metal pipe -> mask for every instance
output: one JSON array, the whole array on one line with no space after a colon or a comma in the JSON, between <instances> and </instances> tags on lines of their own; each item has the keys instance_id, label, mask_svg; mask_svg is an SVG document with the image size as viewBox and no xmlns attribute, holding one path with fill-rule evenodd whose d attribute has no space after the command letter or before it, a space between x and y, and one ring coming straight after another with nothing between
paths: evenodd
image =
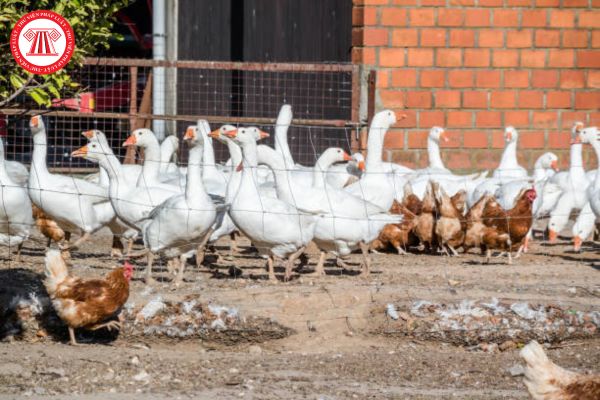
<instances>
[{"instance_id":1,"label":"metal pipe","mask_svg":"<svg viewBox=\"0 0 600 400\"><path fill-rule=\"evenodd\" d=\"M166 60L166 0L153 0L153 60ZM166 107L165 78L166 72L164 67L153 67L152 108L154 115L165 115ZM165 120L153 120L153 131L161 142L165 136Z\"/></svg>"}]
</instances>

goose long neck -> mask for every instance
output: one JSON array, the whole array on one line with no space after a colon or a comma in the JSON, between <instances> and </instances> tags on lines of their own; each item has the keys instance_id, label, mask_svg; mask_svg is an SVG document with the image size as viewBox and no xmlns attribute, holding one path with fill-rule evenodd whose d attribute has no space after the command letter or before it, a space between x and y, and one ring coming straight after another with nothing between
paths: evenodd
<instances>
[{"instance_id":1,"label":"goose long neck","mask_svg":"<svg viewBox=\"0 0 600 400\"><path fill-rule=\"evenodd\" d=\"M151 141L148 145L144 146L144 163L142 169L142 173L140 177L146 184L150 184L154 183L159 182L161 159L161 154L160 147L157 141ZM138 179L138 186L140 182Z\"/></svg>"},{"instance_id":2,"label":"goose long neck","mask_svg":"<svg viewBox=\"0 0 600 400\"><path fill-rule=\"evenodd\" d=\"M258 163L267 165L273 172L277 189L283 191L284 196L291 194L291 179L290 175L291 173L290 169L286 168L282 157L274 150L266 146L257 147Z\"/></svg>"},{"instance_id":3,"label":"goose long neck","mask_svg":"<svg viewBox=\"0 0 600 400\"><path fill-rule=\"evenodd\" d=\"M326 187L326 175L328 170L333 164L331 157L324 153L320 156L315 165L313 169L313 187L322 188Z\"/></svg>"},{"instance_id":4,"label":"goose long neck","mask_svg":"<svg viewBox=\"0 0 600 400\"><path fill-rule=\"evenodd\" d=\"M174 153L175 149L171 141L167 138L160 147L160 155L161 163L159 169L161 173L165 172L170 161L173 153Z\"/></svg>"},{"instance_id":5,"label":"goose long neck","mask_svg":"<svg viewBox=\"0 0 600 400\"><path fill-rule=\"evenodd\" d=\"M516 156L517 148L517 141L511 141L507 143L507 144L502 155L500 164L500 168L505 169L516 168L517 164L517 154Z\"/></svg>"},{"instance_id":6,"label":"goose long neck","mask_svg":"<svg viewBox=\"0 0 600 400\"><path fill-rule=\"evenodd\" d=\"M441 158L440 150L438 142L429 136L427 144L429 161L430 167L436 168L445 169L444 165Z\"/></svg>"},{"instance_id":7,"label":"goose long neck","mask_svg":"<svg viewBox=\"0 0 600 400\"><path fill-rule=\"evenodd\" d=\"M535 182L542 180L546 177L546 168L544 168L539 161L535 163L533 175L534 181Z\"/></svg>"},{"instance_id":8,"label":"goose long neck","mask_svg":"<svg viewBox=\"0 0 600 400\"><path fill-rule=\"evenodd\" d=\"M215 163L215 159L214 150L212 142L212 138L207 135L204 135L203 156L203 161L202 159L203 164L202 175L205 179L215 175L217 173L217 169Z\"/></svg>"},{"instance_id":9,"label":"goose long neck","mask_svg":"<svg viewBox=\"0 0 600 400\"><path fill-rule=\"evenodd\" d=\"M47 138L45 130L41 130L43 131L38 132L33 135L33 143L34 143L32 159L32 169L35 169L36 174L49 174L47 167L46 161L47 149Z\"/></svg>"},{"instance_id":10,"label":"goose long neck","mask_svg":"<svg viewBox=\"0 0 600 400\"><path fill-rule=\"evenodd\" d=\"M595 151L598 164L598 165L594 181L594 190L600 190L600 142L594 140L591 144Z\"/></svg>"},{"instance_id":11,"label":"goose long neck","mask_svg":"<svg viewBox=\"0 0 600 400\"><path fill-rule=\"evenodd\" d=\"M286 168L293 168L295 164L289 147L288 140L288 131L289 125L280 125L278 124L275 129L275 150L283 156L284 161Z\"/></svg>"},{"instance_id":12,"label":"goose long neck","mask_svg":"<svg viewBox=\"0 0 600 400\"><path fill-rule=\"evenodd\" d=\"M241 178L242 173L236 169L243 160L242 151L239 145L238 145L231 140L227 138L226 143L230 154L231 160L232 168L230 177L227 183L226 194L226 201L230 203L233 199L234 195L238 188Z\"/></svg>"},{"instance_id":13,"label":"goose long neck","mask_svg":"<svg viewBox=\"0 0 600 400\"><path fill-rule=\"evenodd\" d=\"M384 140L385 135L388 129L376 123L370 127L369 132L367 146L366 168L368 173L370 169L379 168L382 164L382 156Z\"/></svg>"},{"instance_id":14,"label":"goose long neck","mask_svg":"<svg viewBox=\"0 0 600 400\"><path fill-rule=\"evenodd\" d=\"M584 171L583 167L582 150L582 143L576 143L571 145L570 150L570 173L583 173Z\"/></svg>"},{"instance_id":15,"label":"goose long neck","mask_svg":"<svg viewBox=\"0 0 600 400\"><path fill-rule=\"evenodd\" d=\"M117 187L125 184L125 178L123 174L123 170L121 164L115 155L111 153L106 153L101 157L99 159L99 164L102 170L104 170L108 176L109 185L112 189L113 186Z\"/></svg>"},{"instance_id":16,"label":"goose long neck","mask_svg":"<svg viewBox=\"0 0 600 400\"><path fill-rule=\"evenodd\" d=\"M204 151L203 146L195 146L190 149L189 154L186 182L185 195L187 200L191 201L206 193L202 178L202 169L201 165Z\"/></svg>"}]
</instances>

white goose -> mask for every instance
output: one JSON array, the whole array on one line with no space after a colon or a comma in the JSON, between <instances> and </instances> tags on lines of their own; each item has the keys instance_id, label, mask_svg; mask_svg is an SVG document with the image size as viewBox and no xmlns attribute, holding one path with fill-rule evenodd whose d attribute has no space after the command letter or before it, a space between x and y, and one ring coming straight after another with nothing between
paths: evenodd
<instances>
[{"instance_id":1,"label":"white goose","mask_svg":"<svg viewBox=\"0 0 600 400\"><path fill-rule=\"evenodd\" d=\"M583 124L577 121L572 130L572 136L570 152L570 167L568 173L558 173L551 178L549 182L558 185L562 189L562 193L550 215L548 227L549 239L551 242L555 241L559 233L565 226L573 209L582 210L588 201L587 190L590 183L587 177L583 166L582 149L582 140L580 134Z\"/></svg>"},{"instance_id":2,"label":"white goose","mask_svg":"<svg viewBox=\"0 0 600 400\"><path fill-rule=\"evenodd\" d=\"M11 247L17 246L17 253L16 262L20 262L20 255L23 242L29 237L31 229L34 223L32 215L32 206L26 189L13 181L10 173L6 170L4 155L4 145L0 138L0 184L1 188L0 193L0 244L9 247L9 252Z\"/></svg>"},{"instance_id":3,"label":"white goose","mask_svg":"<svg viewBox=\"0 0 600 400\"><path fill-rule=\"evenodd\" d=\"M243 157L241 182L231 205L230 214L236 225L253 243L261 254L268 255L269 280L276 280L273 267L274 257L287 258L285 280L289 280L294 260L304 251L306 245L312 240L316 221L314 216L301 213L294 207L280 200L261 196L258 189L255 175L252 171L257 167L257 159L256 138L245 127L237 130L224 133L237 142L242 148ZM263 136L269 135L263 132Z\"/></svg>"},{"instance_id":4,"label":"white goose","mask_svg":"<svg viewBox=\"0 0 600 400\"><path fill-rule=\"evenodd\" d=\"M188 162L186 192L169 198L151 212L144 224L143 231L144 246L149 250L149 264L158 252L166 251L168 257L178 260L179 270L174 282L177 287L183 282L183 276L187 257L186 253L196 249L198 245L204 242L205 236L209 235L216 216L216 209L204 187L201 170L204 139L208 122L204 125L203 121L198 121L198 129L202 130L204 134L198 135L196 129L188 129L184 137L191 145Z\"/></svg>"},{"instance_id":5,"label":"white goose","mask_svg":"<svg viewBox=\"0 0 600 400\"><path fill-rule=\"evenodd\" d=\"M365 161L364 156L360 153L355 153L351 155L351 159L345 163L332 165L327 171L326 183L333 188L342 188L355 182L360 179L365 169Z\"/></svg>"},{"instance_id":6,"label":"white goose","mask_svg":"<svg viewBox=\"0 0 600 400\"><path fill-rule=\"evenodd\" d=\"M114 218L114 211L107 205L108 197L107 188L76 178L50 173L46 164L47 140L45 126L41 117L35 116L30 119L30 127L34 143L32 164L28 184L28 191L31 201L48 215L66 232L79 232L83 235L69 248L76 248L91 236L91 234L99 229ZM66 250L70 246L61 246Z\"/></svg>"},{"instance_id":7,"label":"white goose","mask_svg":"<svg viewBox=\"0 0 600 400\"><path fill-rule=\"evenodd\" d=\"M143 227L143 222L150 214L153 209L167 199L176 194L172 191L162 189L157 187L147 186L140 187L129 185L119 162L117 158L110 148L104 148L97 142L91 142L85 146L71 153L73 157L81 157L98 163L108 172L110 181L109 186L109 193L110 203L116 214L119 219L131 228L141 231ZM146 268L146 283L150 284L154 282L151 276L151 263L149 263L150 269ZM148 256L150 262L151 256Z\"/></svg>"},{"instance_id":8,"label":"white goose","mask_svg":"<svg viewBox=\"0 0 600 400\"><path fill-rule=\"evenodd\" d=\"M349 193L376 205L385 210L390 209L396 196L397 190L393 173L387 171L387 169L382 160L382 155L385 136L389 128L397 122L397 116L392 110L383 110L373 117L369 131L367 147L368 151L365 166L365 172L360 180L344 188Z\"/></svg>"},{"instance_id":9,"label":"white goose","mask_svg":"<svg viewBox=\"0 0 600 400\"><path fill-rule=\"evenodd\" d=\"M518 164L517 155L518 132L514 127L509 126L505 128L504 137L506 143L500 163L499 167L493 172L493 177L505 180L524 178L528 176L527 170Z\"/></svg>"},{"instance_id":10,"label":"white goose","mask_svg":"<svg viewBox=\"0 0 600 400\"><path fill-rule=\"evenodd\" d=\"M415 170L415 174L424 175L452 174L450 170L445 167L441 157L440 146L439 148L440 141L448 142L449 140L444 129L440 127L435 126L430 129L427 140L427 148L429 164L427 168Z\"/></svg>"},{"instance_id":11,"label":"white goose","mask_svg":"<svg viewBox=\"0 0 600 400\"><path fill-rule=\"evenodd\" d=\"M161 158L160 171L161 176L171 176L176 177L180 175L180 170L177 166L172 160L173 156L176 155L179 145L179 138L175 135L168 135L163 141L160 145Z\"/></svg>"}]
</instances>

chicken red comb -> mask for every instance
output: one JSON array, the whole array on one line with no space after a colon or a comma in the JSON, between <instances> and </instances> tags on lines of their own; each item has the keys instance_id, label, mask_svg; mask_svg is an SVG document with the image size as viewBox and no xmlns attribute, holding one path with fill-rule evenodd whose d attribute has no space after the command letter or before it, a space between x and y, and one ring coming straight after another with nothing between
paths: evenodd
<instances>
[{"instance_id":1,"label":"chicken red comb","mask_svg":"<svg viewBox=\"0 0 600 400\"><path fill-rule=\"evenodd\" d=\"M125 268L123 269L129 270L133 270L133 265L127 261L125 261L123 267Z\"/></svg>"}]
</instances>

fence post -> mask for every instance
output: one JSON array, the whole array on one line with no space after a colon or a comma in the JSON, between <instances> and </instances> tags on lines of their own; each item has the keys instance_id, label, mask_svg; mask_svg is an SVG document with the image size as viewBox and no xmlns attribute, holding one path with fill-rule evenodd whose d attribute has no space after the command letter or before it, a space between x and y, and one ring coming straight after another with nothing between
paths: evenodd
<instances>
[{"instance_id":1,"label":"fence post","mask_svg":"<svg viewBox=\"0 0 600 400\"><path fill-rule=\"evenodd\" d=\"M361 131L360 141L360 145L361 151L365 152L367 147L368 135L368 129L371 123L371 121L375 113L375 105L376 83L376 70L371 70L368 75L367 80L367 85L368 89L367 96L367 127Z\"/></svg>"},{"instance_id":2,"label":"fence post","mask_svg":"<svg viewBox=\"0 0 600 400\"><path fill-rule=\"evenodd\" d=\"M130 119L129 117L130 125L130 131L133 131L137 125L137 80L138 66L130 66L130 105L129 109ZM135 164L135 148L132 146L128 146L126 150L126 156L125 154L124 164Z\"/></svg>"}]
</instances>

